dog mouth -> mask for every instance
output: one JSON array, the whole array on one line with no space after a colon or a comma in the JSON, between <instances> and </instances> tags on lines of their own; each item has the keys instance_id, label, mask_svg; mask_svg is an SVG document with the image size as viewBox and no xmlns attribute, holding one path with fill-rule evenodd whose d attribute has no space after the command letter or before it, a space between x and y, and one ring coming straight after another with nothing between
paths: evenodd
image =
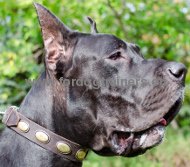
<instances>
[{"instance_id":1,"label":"dog mouth","mask_svg":"<svg viewBox=\"0 0 190 167\"><path fill-rule=\"evenodd\" d=\"M141 131L135 132L131 132L118 130L114 130L109 137L109 142L111 146L111 150L118 155L120 155L130 157L135 156L141 154L143 154L146 150L156 146L162 142L165 132L165 128L174 118L179 111L181 106L181 99L178 99L170 109L164 116L164 117L157 121L159 122L155 124L148 128Z\"/></svg>"}]
</instances>

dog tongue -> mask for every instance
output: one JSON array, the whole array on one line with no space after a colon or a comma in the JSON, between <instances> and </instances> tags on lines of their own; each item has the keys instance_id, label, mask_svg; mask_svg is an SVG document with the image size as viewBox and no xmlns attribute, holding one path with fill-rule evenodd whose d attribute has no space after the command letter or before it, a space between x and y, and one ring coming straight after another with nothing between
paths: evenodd
<instances>
[{"instance_id":1,"label":"dog tongue","mask_svg":"<svg viewBox=\"0 0 190 167\"><path fill-rule=\"evenodd\" d=\"M159 122L161 125L166 126L167 125L167 121L163 118L161 118Z\"/></svg>"}]
</instances>

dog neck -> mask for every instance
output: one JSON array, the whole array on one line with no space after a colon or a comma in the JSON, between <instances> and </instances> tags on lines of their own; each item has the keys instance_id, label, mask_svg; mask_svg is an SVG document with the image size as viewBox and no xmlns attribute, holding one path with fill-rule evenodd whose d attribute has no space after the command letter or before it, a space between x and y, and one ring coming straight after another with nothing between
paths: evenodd
<instances>
[{"instance_id":1,"label":"dog neck","mask_svg":"<svg viewBox=\"0 0 190 167\"><path fill-rule=\"evenodd\" d=\"M65 96L64 91L65 91L63 86L61 87L60 83L51 76L47 75L45 71L37 81L36 81L31 89L25 98L20 107L20 113L42 126L50 130L55 133L75 142L79 142L75 139L74 141L74 135L72 132L71 122L69 124L66 118L66 110L64 102L65 102ZM52 166L77 167L83 166L81 162L74 162L64 159L63 158L56 155L50 153L52 161Z\"/></svg>"}]
</instances>

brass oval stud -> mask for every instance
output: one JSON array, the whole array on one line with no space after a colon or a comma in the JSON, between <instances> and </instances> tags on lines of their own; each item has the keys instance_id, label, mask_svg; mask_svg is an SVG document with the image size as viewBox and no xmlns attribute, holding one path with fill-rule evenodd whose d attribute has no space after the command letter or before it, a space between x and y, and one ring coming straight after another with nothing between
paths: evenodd
<instances>
[{"instance_id":1,"label":"brass oval stud","mask_svg":"<svg viewBox=\"0 0 190 167\"><path fill-rule=\"evenodd\" d=\"M71 153L71 147L67 144L63 142L57 142L56 146L57 146L58 151L62 153L63 154L67 154Z\"/></svg>"},{"instance_id":2,"label":"brass oval stud","mask_svg":"<svg viewBox=\"0 0 190 167\"><path fill-rule=\"evenodd\" d=\"M81 150L78 150L76 154L76 158L81 161L85 159L87 152L87 150L83 149L79 149Z\"/></svg>"},{"instance_id":3,"label":"brass oval stud","mask_svg":"<svg viewBox=\"0 0 190 167\"><path fill-rule=\"evenodd\" d=\"M42 131L37 131L35 135L37 140L43 143L47 143L51 140L50 139L47 133Z\"/></svg>"},{"instance_id":4,"label":"brass oval stud","mask_svg":"<svg viewBox=\"0 0 190 167\"><path fill-rule=\"evenodd\" d=\"M25 132L25 133L29 131L29 124L26 122L21 120L18 124L17 127L19 129L23 132Z\"/></svg>"}]
</instances>

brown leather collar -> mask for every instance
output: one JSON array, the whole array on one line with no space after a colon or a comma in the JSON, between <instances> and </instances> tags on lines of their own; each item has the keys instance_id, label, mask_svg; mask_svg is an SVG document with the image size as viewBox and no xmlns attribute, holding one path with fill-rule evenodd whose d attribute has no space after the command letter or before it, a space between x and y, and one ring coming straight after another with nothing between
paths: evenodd
<instances>
[{"instance_id":1,"label":"brown leather collar","mask_svg":"<svg viewBox=\"0 0 190 167\"><path fill-rule=\"evenodd\" d=\"M13 130L19 134L20 135L26 138L30 141L40 146L45 149L50 151L64 158L66 158L72 161L80 161L84 160L87 154L88 150L88 149L82 147L78 144L71 141L63 137L58 135L47 129L41 126L27 118L18 112L18 108L16 108L13 106L7 109L3 118L3 123L9 128Z\"/></svg>"}]
</instances>

